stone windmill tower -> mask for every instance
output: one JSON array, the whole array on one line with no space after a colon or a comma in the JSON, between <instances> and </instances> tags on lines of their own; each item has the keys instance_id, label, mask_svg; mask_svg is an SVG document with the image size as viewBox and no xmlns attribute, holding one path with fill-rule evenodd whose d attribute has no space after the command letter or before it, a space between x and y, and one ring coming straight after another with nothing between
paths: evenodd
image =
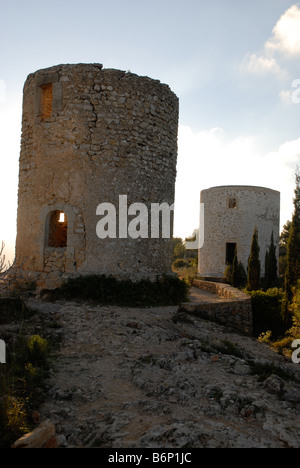
<instances>
[{"instance_id":1,"label":"stone windmill tower","mask_svg":"<svg viewBox=\"0 0 300 468\"><path fill-rule=\"evenodd\" d=\"M16 267L20 269L29 277L49 286L58 284L63 276L88 273L109 274L117 277L140 278L152 278L171 271L170 239L162 236L151 237L149 220L149 236L131 237L124 234L102 238L97 235L96 228L99 221L97 206L107 203L116 208L116 227L120 224L118 207L121 197L124 209L135 203L143 203L150 210L151 204L173 204L174 200L177 155L178 99L168 86L150 78L112 69L103 69L101 64L57 65L29 75L24 85L21 152L20 157L16 252Z\"/></svg>"},{"instance_id":2,"label":"stone windmill tower","mask_svg":"<svg viewBox=\"0 0 300 468\"><path fill-rule=\"evenodd\" d=\"M273 234L277 257L279 252L280 192L265 187L245 186L218 186L201 191L201 202L204 207L204 239L203 246L199 250L198 272L200 276L209 279L222 279L227 266L232 264L236 247L239 261L247 268L251 247L252 238L255 226L258 230L258 238L260 249L261 273L264 277L265 261L265 254L270 245L272 233Z\"/></svg>"}]
</instances>

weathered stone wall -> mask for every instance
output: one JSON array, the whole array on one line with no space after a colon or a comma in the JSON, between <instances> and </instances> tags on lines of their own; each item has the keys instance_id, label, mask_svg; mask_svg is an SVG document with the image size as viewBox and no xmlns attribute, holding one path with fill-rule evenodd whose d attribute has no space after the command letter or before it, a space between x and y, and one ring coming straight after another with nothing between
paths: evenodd
<instances>
[{"instance_id":1,"label":"weathered stone wall","mask_svg":"<svg viewBox=\"0 0 300 468\"><path fill-rule=\"evenodd\" d=\"M223 325L231 329L239 332L243 334L251 336L253 332L253 319L251 299L248 295L237 289L230 286L230 285L214 282L195 279L193 285L201 289L208 290L224 300L222 301L193 302L182 303L180 306L180 310Z\"/></svg>"},{"instance_id":2,"label":"weathered stone wall","mask_svg":"<svg viewBox=\"0 0 300 468\"><path fill-rule=\"evenodd\" d=\"M258 240L260 248L261 273L264 277L265 254L270 244L272 231L278 258L280 205L280 193L269 188L245 186L220 186L201 191L201 201L204 205L204 245L199 251L199 264L198 271L201 277L214 278L222 278L226 268L226 243L237 244L238 259L247 269L248 259L250 253L252 237L256 226L258 230Z\"/></svg>"},{"instance_id":3,"label":"weathered stone wall","mask_svg":"<svg viewBox=\"0 0 300 468\"><path fill-rule=\"evenodd\" d=\"M150 211L150 204L167 202L171 206L174 200L177 154L178 100L169 87L156 80L113 69L103 69L101 64L57 65L29 75L24 86L23 103L22 138L20 160L16 255L16 265L29 272L103 273L131 277L151 277L171 271L170 239L163 239L99 238L96 234L96 225L100 218L95 214L99 203L111 203L118 209L119 195L127 195L128 206L136 202L145 203ZM67 243L63 252L49 252L47 243L50 217L54 210L63 211L67 218Z\"/></svg>"}]
</instances>

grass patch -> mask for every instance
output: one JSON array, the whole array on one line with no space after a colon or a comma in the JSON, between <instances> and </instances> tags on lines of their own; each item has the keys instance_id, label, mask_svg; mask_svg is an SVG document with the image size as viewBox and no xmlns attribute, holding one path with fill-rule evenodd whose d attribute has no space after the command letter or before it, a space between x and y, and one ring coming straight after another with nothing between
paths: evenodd
<instances>
[{"instance_id":1,"label":"grass patch","mask_svg":"<svg viewBox=\"0 0 300 468\"><path fill-rule=\"evenodd\" d=\"M38 409L44 398L44 388L45 378L49 375L51 348L48 340L37 334L33 334L33 328L30 318L37 313L28 308L21 298L0 299L0 324L5 332L6 350L6 363L0 365L0 448L10 448L13 442L34 428L32 413ZM5 324L16 325L17 332L5 330Z\"/></svg>"},{"instance_id":2,"label":"grass patch","mask_svg":"<svg viewBox=\"0 0 300 468\"><path fill-rule=\"evenodd\" d=\"M252 375L257 375L258 377L259 382L261 382L265 380L271 376L272 375L276 375L282 379L288 381L292 381L297 383L298 381L294 375L286 371L280 367L275 365L271 363L261 363L249 360L247 364L251 367L252 373Z\"/></svg>"},{"instance_id":3,"label":"grass patch","mask_svg":"<svg viewBox=\"0 0 300 468\"><path fill-rule=\"evenodd\" d=\"M0 298L0 325L9 324L13 322L21 322L25 320L30 319L36 312L27 307L23 300L19 297L12 298L10 297L8 298Z\"/></svg>"},{"instance_id":4,"label":"grass patch","mask_svg":"<svg viewBox=\"0 0 300 468\"><path fill-rule=\"evenodd\" d=\"M234 356L242 359L244 358L243 354L240 350L237 345L232 342L228 340L224 340L219 343L221 344L214 344L214 347L219 353Z\"/></svg>"},{"instance_id":5,"label":"grass patch","mask_svg":"<svg viewBox=\"0 0 300 468\"><path fill-rule=\"evenodd\" d=\"M195 265L191 265L191 264L180 267L174 267L174 262L172 267L173 271L177 274L179 278L183 280L190 286L191 286L193 281L196 277L198 273L197 266Z\"/></svg>"},{"instance_id":6,"label":"grass patch","mask_svg":"<svg viewBox=\"0 0 300 468\"><path fill-rule=\"evenodd\" d=\"M49 346L47 341L39 335L34 335L27 338L20 336L14 341L13 345L9 345L7 349L7 363L0 366L0 448L9 448L14 441L32 429L32 424L31 415L38 407L42 401L42 397L44 380L48 375L49 367Z\"/></svg>"}]
</instances>

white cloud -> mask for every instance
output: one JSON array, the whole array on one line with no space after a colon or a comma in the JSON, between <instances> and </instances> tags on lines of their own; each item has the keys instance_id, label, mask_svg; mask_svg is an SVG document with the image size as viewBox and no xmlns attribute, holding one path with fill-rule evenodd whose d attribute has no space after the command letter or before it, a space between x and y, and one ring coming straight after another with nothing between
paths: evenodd
<instances>
[{"instance_id":1,"label":"white cloud","mask_svg":"<svg viewBox=\"0 0 300 468\"><path fill-rule=\"evenodd\" d=\"M258 139L252 136L243 136L230 140L222 129L213 129L196 133L188 126L179 126L179 145L176 188L174 234L183 237L189 236L198 225L199 215L200 191L207 188L220 185L250 185L267 187L281 192L281 226L291 217L293 206L293 201L295 181L295 166L300 163L300 138L292 141L285 142L272 152L264 153Z\"/></svg>"},{"instance_id":2,"label":"white cloud","mask_svg":"<svg viewBox=\"0 0 300 468\"><path fill-rule=\"evenodd\" d=\"M284 105L288 106L293 104L292 99L292 90L282 90L281 92L280 90L279 96L281 101Z\"/></svg>"},{"instance_id":3,"label":"white cloud","mask_svg":"<svg viewBox=\"0 0 300 468\"><path fill-rule=\"evenodd\" d=\"M300 55L300 10L299 5L295 4L286 11L281 17L278 21L273 30L273 34L271 38L267 41L265 45L265 49L273 53L277 51L280 52L287 53L293 56Z\"/></svg>"},{"instance_id":4,"label":"white cloud","mask_svg":"<svg viewBox=\"0 0 300 468\"><path fill-rule=\"evenodd\" d=\"M244 58L241 67L242 71L257 75L265 76L268 75L272 75L276 76L279 80L284 80L288 78L288 74L286 70L282 69L275 58L262 55L258 55L254 53L255 54L247 54Z\"/></svg>"},{"instance_id":5,"label":"white cloud","mask_svg":"<svg viewBox=\"0 0 300 468\"><path fill-rule=\"evenodd\" d=\"M261 76L272 75L281 80L288 79L289 73L280 64L281 58L294 58L300 55L300 8L296 3L286 11L280 18L274 27L272 32L272 36L265 42L263 50L257 53L247 53L244 58L241 65L241 71Z\"/></svg>"}]
</instances>

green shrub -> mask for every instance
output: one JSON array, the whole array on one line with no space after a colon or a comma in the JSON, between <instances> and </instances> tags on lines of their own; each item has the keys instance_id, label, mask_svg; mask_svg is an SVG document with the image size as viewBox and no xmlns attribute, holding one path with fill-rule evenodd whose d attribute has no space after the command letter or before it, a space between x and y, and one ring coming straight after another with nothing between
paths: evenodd
<instances>
[{"instance_id":1,"label":"green shrub","mask_svg":"<svg viewBox=\"0 0 300 468\"><path fill-rule=\"evenodd\" d=\"M271 345L279 352L283 353L287 355L292 355L292 342L300 337L300 280L298 280L297 287L292 287L293 295L293 299L291 304L289 308L291 315L292 323L292 327L287 330L285 337Z\"/></svg>"},{"instance_id":2,"label":"green shrub","mask_svg":"<svg viewBox=\"0 0 300 468\"><path fill-rule=\"evenodd\" d=\"M271 330L273 339L275 339L283 335L286 331L286 326L283 321L281 313L281 309L283 297L283 292L281 289L273 288L266 291L259 290L251 291L245 291L251 296L253 316L253 326L254 336L258 337L259 335Z\"/></svg>"},{"instance_id":3,"label":"green shrub","mask_svg":"<svg viewBox=\"0 0 300 468\"><path fill-rule=\"evenodd\" d=\"M93 301L100 304L107 304L120 306L137 307L147 307L165 305L179 305L186 297L188 288L185 282L174 276L165 276L153 282L148 280L142 280L136 283L129 280L118 280L113 277L107 277L104 275L87 275L67 280L61 287L53 291L47 291L48 296L53 299L73 299L89 301Z\"/></svg>"},{"instance_id":4,"label":"green shrub","mask_svg":"<svg viewBox=\"0 0 300 468\"><path fill-rule=\"evenodd\" d=\"M223 277L224 282L229 284L236 288L242 288L246 286L247 280L247 274L245 269L242 263L238 262L236 269L233 268L233 265L228 265L225 270L224 275L224 279Z\"/></svg>"},{"instance_id":5,"label":"green shrub","mask_svg":"<svg viewBox=\"0 0 300 468\"><path fill-rule=\"evenodd\" d=\"M14 297L4 298L0 297L0 325L9 324L15 321L22 321L31 317L35 312L28 308L24 302L20 297Z\"/></svg>"},{"instance_id":6,"label":"green shrub","mask_svg":"<svg viewBox=\"0 0 300 468\"><path fill-rule=\"evenodd\" d=\"M47 366L48 352L48 343L45 339L38 335L33 335L28 339L27 344L27 351L28 349L27 358L28 362L34 366L39 367Z\"/></svg>"},{"instance_id":7,"label":"green shrub","mask_svg":"<svg viewBox=\"0 0 300 468\"><path fill-rule=\"evenodd\" d=\"M183 259L176 259L173 263L172 267L176 270L176 269L180 268L184 268L189 266L189 262Z\"/></svg>"},{"instance_id":8,"label":"green shrub","mask_svg":"<svg viewBox=\"0 0 300 468\"><path fill-rule=\"evenodd\" d=\"M48 342L39 335L34 335L29 338L20 335L8 346L7 353L7 363L0 366L0 448L9 448L13 442L24 434L32 429L29 415L39 404L41 397L40 388L42 387L49 368L49 349Z\"/></svg>"},{"instance_id":9,"label":"green shrub","mask_svg":"<svg viewBox=\"0 0 300 468\"><path fill-rule=\"evenodd\" d=\"M30 431L27 419L27 414L24 401L20 398L11 395L7 395L0 398L0 448L10 448L11 444L26 433Z\"/></svg>"},{"instance_id":10,"label":"green shrub","mask_svg":"<svg viewBox=\"0 0 300 468\"><path fill-rule=\"evenodd\" d=\"M0 297L0 325L9 324L19 325L18 332L6 332L5 340L7 344L6 355L6 363L0 365L0 448L10 448L12 443L27 432L33 429L31 417L33 410L37 409L43 398L42 391L49 368L50 347L47 341L37 334L31 335L33 326L31 319L37 312L27 307L21 296L16 295L8 298Z\"/></svg>"},{"instance_id":11,"label":"green shrub","mask_svg":"<svg viewBox=\"0 0 300 468\"><path fill-rule=\"evenodd\" d=\"M228 284L232 285L233 281L233 269L232 265L227 265L224 274L223 281Z\"/></svg>"},{"instance_id":12,"label":"green shrub","mask_svg":"<svg viewBox=\"0 0 300 468\"><path fill-rule=\"evenodd\" d=\"M298 280L297 285L297 287L292 288L293 294L293 298L292 302L290 306L290 311L292 315L292 320L293 324L292 328L288 331L289 335L293 337L294 338L299 338L300 334L300 280Z\"/></svg>"}]
</instances>

